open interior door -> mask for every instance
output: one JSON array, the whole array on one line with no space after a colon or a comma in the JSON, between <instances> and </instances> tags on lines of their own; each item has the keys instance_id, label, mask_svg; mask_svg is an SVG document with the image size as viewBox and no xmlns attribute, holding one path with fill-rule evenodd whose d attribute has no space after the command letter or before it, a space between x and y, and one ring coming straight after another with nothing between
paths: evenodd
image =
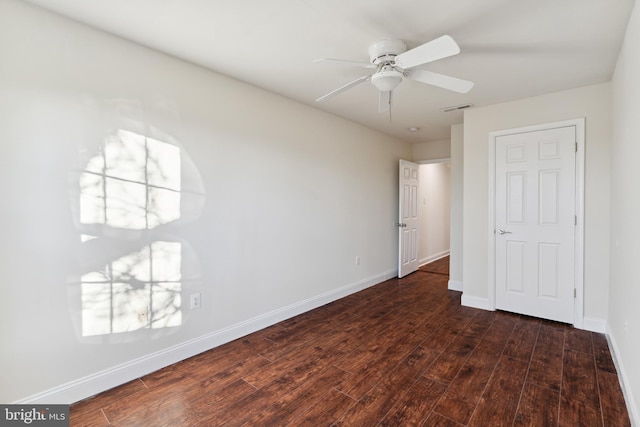
<instances>
[{"instance_id":1,"label":"open interior door","mask_svg":"<svg viewBox=\"0 0 640 427\"><path fill-rule=\"evenodd\" d=\"M418 243L419 229L418 212L419 176L419 165L405 160L400 160L399 171L399 219L398 223L399 237L399 254L398 277L403 277L417 270L418 268Z\"/></svg>"}]
</instances>

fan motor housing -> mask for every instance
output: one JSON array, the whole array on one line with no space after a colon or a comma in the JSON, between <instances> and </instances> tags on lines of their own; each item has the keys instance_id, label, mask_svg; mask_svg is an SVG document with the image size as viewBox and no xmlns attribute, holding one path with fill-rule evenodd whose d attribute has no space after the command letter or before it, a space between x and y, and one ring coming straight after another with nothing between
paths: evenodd
<instances>
[{"instance_id":1,"label":"fan motor housing","mask_svg":"<svg viewBox=\"0 0 640 427\"><path fill-rule=\"evenodd\" d=\"M383 40L370 45L368 51L371 63L378 65L387 62L392 62L397 55L406 51L407 47L405 43L401 40Z\"/></svg>"}]
</instances>

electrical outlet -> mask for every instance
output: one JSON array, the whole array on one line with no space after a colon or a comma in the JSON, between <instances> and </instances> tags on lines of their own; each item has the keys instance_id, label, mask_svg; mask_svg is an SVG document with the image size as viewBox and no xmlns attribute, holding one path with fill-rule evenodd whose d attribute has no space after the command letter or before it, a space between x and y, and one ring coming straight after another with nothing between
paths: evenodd
<instances>
[{"instance_id":1,"label":"electrical outlet","mask_svg":"<svg viewBox=\"0 0 640 427\"><path fill-rule=\"evenodd\" d=\"M360 258L361 257L357 256L355 258L355 265L360 265Z\"/></svg>"},{"instance_id":2,"label":"electrical outlet","mask_svg":"<svg viewBox=\"0 0 640 427\"><path fill-rule=\"evenodd\" d=\"M195 293L190 295L190 308L193 309L199 309L201 306L201 294L199 293Z\"/></svg>"},{"instance_id":3,"label":"electrical outlet","mask_svg":"<svg viewBox=\"0 0 640 427\"><path fill-rule=\"evenodd\" d=\"M145 307L140 307L137 312L138 322L144 324L148 323L149 317L149 310L148 306L143 306Z\"/></svg>"}]
</instances>

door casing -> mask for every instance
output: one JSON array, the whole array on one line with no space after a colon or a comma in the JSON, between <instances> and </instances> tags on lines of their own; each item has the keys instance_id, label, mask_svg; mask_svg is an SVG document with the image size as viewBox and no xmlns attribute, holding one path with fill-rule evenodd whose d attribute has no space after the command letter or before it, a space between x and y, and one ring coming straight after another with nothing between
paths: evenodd
<instances>
[{"instance_id":1,"label":"door casing","mask_svg":"<svg viewBox=\"0 0 640 427\"><path fill-rule=\"evenodd\" d=\"M495 156L496 138L500 136L551 129L560 127L575 126L577 149L575 174L576 172L575 202L577 223L575 232L574 255L575 284L576 294L574 301L574 318L573 325L578 328L583 328L584 314L584 172L585 150L585 118L568 120L496 131L489 133L489 157L488 161L489 179L488 227L487 231L488 251L488 301L490 310L496 310L496 281L495 262L496 236L494 232L496 226L495 221Z\"/></svg>"}]
</instances>

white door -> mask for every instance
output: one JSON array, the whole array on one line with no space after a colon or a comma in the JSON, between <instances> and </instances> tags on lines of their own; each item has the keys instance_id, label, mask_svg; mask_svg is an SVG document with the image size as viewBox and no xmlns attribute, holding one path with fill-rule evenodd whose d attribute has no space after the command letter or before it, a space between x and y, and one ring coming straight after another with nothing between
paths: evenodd
<instances>
[{"instance_id":1,"label":"white door","mask_svg":"<svg viewBox=\"0 0 640 427\"><path fill-rule=\"evenodd\" d=\"M576 132L575 125L558 128L499 136L495 140L495 252L496 308L519 313L569 323L574 323L575 256L576 192L575 174Z\"/></svg>"},{"instance_id":2,"label":"white door","mask_svg":"<svg viewBox=\"0 0 640 427\"><path fill-rule=\"evenodd\" d=\"M419 225L418 216L419 174L419 165L405 160L400 160L399 175L399 192L400 196L399 205L399 220L398 224L399 234L399 256L398 277L403 277L417 270L418 266L418 229Z\"/></svg>"}]
</instances>

